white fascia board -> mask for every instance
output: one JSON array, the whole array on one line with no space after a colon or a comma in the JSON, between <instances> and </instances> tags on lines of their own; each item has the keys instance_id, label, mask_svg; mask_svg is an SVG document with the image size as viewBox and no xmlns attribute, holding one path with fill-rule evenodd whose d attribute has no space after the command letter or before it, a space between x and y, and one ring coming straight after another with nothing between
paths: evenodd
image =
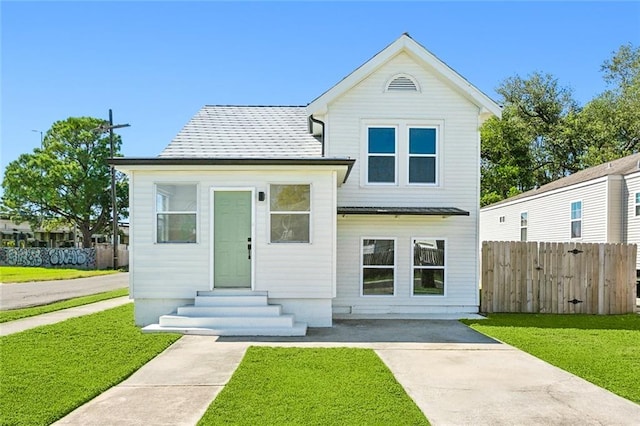
<instances>
[{"instance_id":1,"label":"white fascia board","mask_svg":"<svg viewBox=\"0 0 640 426\"><path fill-rule=\"evenodd\" d=\"M586 181L553 190L535 194L515 200L509 202L505 202L494 206L481 207L480 212L495 210L500 208L534 200L540 198L564 192L588 186L607 181L609 179L619 178L621 175L607 175L599 178Z\"/></svg>"}]
</instances>

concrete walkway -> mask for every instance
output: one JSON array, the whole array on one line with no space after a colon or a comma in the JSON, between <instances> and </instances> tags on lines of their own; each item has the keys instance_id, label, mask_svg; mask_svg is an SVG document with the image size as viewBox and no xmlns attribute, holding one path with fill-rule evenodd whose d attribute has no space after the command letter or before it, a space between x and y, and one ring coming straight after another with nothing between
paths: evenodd
<instances>
[{"instance_id":1,"label":"concrete walkway","mask_svg":"<svg viewBox=\"0 0 640 426\"><path fill-rule=\"evenodd\" d=\"M364 347L374 349L434 425L639 425L640 406L565 372L512 347L492 340L455 321L375 320L336 321L332 329L311 329L305 338L248 338L185 336L126 380L55 423L61 425L194 425L230 378L249 345L312 347Z\"/></svg>"},{"instance_id":2,"label":"concrete walkway","mask_svg":"<svg viewBox=\"0 0 640 426\"><path fill-rule=\"evenodd\" d=\"M4 336L40 326L52 324L71 318L98 312L132 302L128 296L123 296L98 302L57 311L13 321L2 323L0 325L0 336Z\"/></svg>"}]
</instances>

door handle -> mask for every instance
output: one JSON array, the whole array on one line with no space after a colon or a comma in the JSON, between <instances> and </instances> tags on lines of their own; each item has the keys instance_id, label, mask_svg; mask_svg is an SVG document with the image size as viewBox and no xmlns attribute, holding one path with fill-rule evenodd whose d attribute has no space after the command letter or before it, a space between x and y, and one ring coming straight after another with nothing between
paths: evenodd
<instances>
[{"instance_id":1,"label":"door handle","mask_svg":"<svg viewBox=\"0 0 640 426\"><path fill-rule=\"evenodd\" d=\"M248 237L247 240L248 259L251 260L251 250L252 246L251 241L251 237Z\"/></svg>"}]
</instances>

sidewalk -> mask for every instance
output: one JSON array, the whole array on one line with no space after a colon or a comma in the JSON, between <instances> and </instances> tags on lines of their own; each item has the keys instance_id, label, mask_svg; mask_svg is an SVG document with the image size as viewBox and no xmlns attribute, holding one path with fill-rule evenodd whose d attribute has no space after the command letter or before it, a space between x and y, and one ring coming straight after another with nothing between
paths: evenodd
<instances>
[{"instance_id":1,"label":"sidewalk","mask_svg":"<svg viewBox=\"0 0 640 426\"><path fill-rule=\"evenodd\" d=\"M13 321L2 323L0 325L0 336L4 336L22 331L39 326L53 324L71 318L98 312L132 302L128 296L124 296L98 302L57 311Z\"/></svg>"}]
</instances>

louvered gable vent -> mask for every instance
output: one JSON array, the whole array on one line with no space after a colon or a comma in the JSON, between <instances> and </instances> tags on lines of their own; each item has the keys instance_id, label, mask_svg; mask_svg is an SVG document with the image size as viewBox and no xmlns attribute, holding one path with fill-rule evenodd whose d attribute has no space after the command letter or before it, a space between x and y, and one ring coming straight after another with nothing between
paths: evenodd
<instances>
[{"instance_id":1,"label":"louvered gable vent","mask_svg":"<svg viewBox=\"0 0 640 426\"><path fill-rule=\"evenodd\" d=\"M416 82L411 77L404 75L400 75L391 79L390 83L387 86L387 91L396 91L411 92L415 92L419 91Z\"/></svg>"}]
</instances>

